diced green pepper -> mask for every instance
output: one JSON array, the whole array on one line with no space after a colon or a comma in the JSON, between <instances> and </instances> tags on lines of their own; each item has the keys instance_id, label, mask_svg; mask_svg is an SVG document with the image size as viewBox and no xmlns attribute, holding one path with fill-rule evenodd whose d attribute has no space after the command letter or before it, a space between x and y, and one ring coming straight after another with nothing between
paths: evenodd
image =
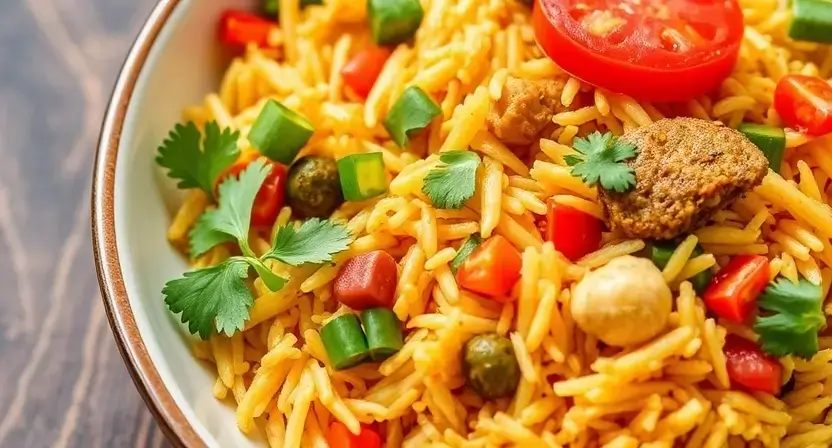
<instances>
[{"instance_id":1,"label":"diced green pepper","mask_svg":"<svg viewBox=\"0 0 832 448\"><path fill-rule=\"evenodd\" d=\"M384 119L384 126L393 140L402 148L406 146L410 138L414 137L431 123L433 119L441 114L441 109L422 89L416 86L409 86L401 95Z\"/></svg>"},{"instance_id":2,"label":"diced green pepper","mask_svg":"<svg viewBox=\"0 0 832 448\"><path fill-rule=\"evenodd\" d=\"M794 0L792 10L793 14L792 21L789 27L788 33L789 37L798 40L825 43L832 43L832 3L828 0Z\"/></svg>"},{"instance_id":3,"label":"diced green pepper","mask_svg":"<svg viewBox=\"0 0 832 448\"><path fill-rule=\"evenodd\" d=\"M367 7L373 39L377 45L395 45L411 39L420 25L424 14L422 7L419 0L367 0Z\"/></svg>"},{"instance_id":4,"label":"diced green pepper","mask_svg":"<svg viewBox=\"0 0 832 448\"><path fill-rule=\"evenodd\" d=\"M322 327L320 333L321 339L331 364L335 370L343 370L357 365L367 358L370 353L365 335L357 316L353 314L345 314L332 320Z\"/></svg>"},{"instance_id":5,"label":"diced green pepper","mask_svg":"<svg viewBox=\"0 0 832 448\"><path fill-rule=\"evenodd\" d=\"M370 354L372 360L377 361L383 360L391 356L400 350L403 345L403 333L401 328L401 324L392 310L388 308L380 307L363 310L361 319L363 323Z\"/></svg>"},{"instance_id":6,"label":"diced green pepper","mask_svg":"<svg viewBox=\"0 0 832 448\"><path fill-rule=\"evenodd\" d=\"M737 129L741 132L753 143L760 149L769 161L769 167L774 171L779 173L781 167L783 155L786 145L786 137L785 132L782 128L760 124L752 123L742 123Z\"/></svg>"},{"instance_id":7,"label":"diced green pepper","mask_svg":"<svg viewBox=\"0 0 832 448\"><path fill-rule=\"evenodd\" d=\"M460 266L483 241L479 233L471 234L460 247L456 255L450 264L451 271L455 274Z\"/></svg>"},{"instance_id":8,"label":"diced green pepper","mask_svg":"<svg viewBox=\"0 0 832 448\"><path fill-rule=\"evenodd\" d=\"M650 247L650 257L654 264L660 269L665 269L677 246L674 242L661 241L652 243ZM688 279L692 284L694 290L701 294L710 282L713 276L712 270L705 270ZM697 244L691 254L691 258L704 254L704 252L700 245Z\"/></svg>"},{"instance_id":9,"label":"diced green pepper","mask_svg":"<svg viewBox=\"0 0 832 448\"><path fill-rule=\"evenodd\" d=\"M676 244L671 242L663 241L661 242L655 242L651 244L650 251L650 257L656 267L662 270L666 267L676 248Z\"/></svg>"},{"instance_id":10,"label":"diced green pepper","mask_svg":"<svg viewBox=\"0 0 832 448\"><path fill-rule=\"evenodd\" d=\"M387 178L383 160L383 156L381 152L354 154L341 158L337 162L341 188L345 199L353 202L365 200L382 194L387 191Z\"/></svg>"},{"instance_id":11,"label":"diced green pepper","mask_svg":"<svg viewBox=\"0 0 832 448\"><path fill-rule=\"evenodd\" d=\"M274 100L269 100L262 109L248 135L248 139L252 146L269 159L283 164L290 165L299 152L306 144L314 132L313 126L302 116Z\"/></svg>"},{"instance_id":12,"label":"diced green pepper","mask_svg":"<svg viewBox=\"0 0 832 448\"><path fill-rule=\"evenodd\" d=\"M707 287L710 283L713 278L713 273L711 269L707 269L699 273L687 280L691 282L694 289L698 294L702 294ZM696 257L703 254L705 252L698 243L695 247L691 257Z\"/></svg>"}]
</instances>

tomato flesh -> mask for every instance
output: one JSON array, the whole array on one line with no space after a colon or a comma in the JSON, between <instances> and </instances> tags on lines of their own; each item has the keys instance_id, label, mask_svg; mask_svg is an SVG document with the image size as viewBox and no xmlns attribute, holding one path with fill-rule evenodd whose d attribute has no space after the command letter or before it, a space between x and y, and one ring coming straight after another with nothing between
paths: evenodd
<instances>
[{"instance_id":1,"label":"tomato flesh","mask_svg":"<svg viewBox=\"0 0 832 448\"><path fill-rule=\"evenodd\" d=\"M736 62L744 29L742 12L736 0L536 0L532 21L538 44L545 54L570 74L588 83L612 91L651 101L684 101L717 89L722 81L730 74Z\"/></svg>"},{"instance_id":2,"label":"tomato flesh","mask_svg":"<svg viewBox=\"0 0 832 448\"><path fill-rule=\"evenodd\" d=\"M521 255L508 240L498 235L490 238L474 250L457 271L457 281L462 288L491 298L500 302L507 302L512 300L507 295L520 277L522 262Z\"/></svg>"},{"instance_id":3,"label":"tomato flesh","mask_svg":"<svg viewBox=\"0 0 832 448\"><path fill-rule=\"evenodd\" d=\"M600 248L602 236L603 222L592 215L572 207L556 203L550 199L548 203L548 210L546 224L546 240L553 242L556 250L560 252L570 260L574 261Z\"/></svg>"},{"instance_id":4,"label":"tomato flesh","mask_svg":"<svg viewBox=\"0 0 832 448\"><path fill-rule=\"evenodd\" d=\"M397 263L393 257L383 250L378 250L356 256L345 262L333 282L332 293L336 300L354 310L362 310L370 308L383 307L392 308L394 300L398 277Z\"/></svg>"},{"instance_id":5,"label":"tomato flesh","mask_svg":"<svg viewBox=\"0 0 832 448\"><path fill-rule=\"evenodd\" d=\"M328 432L326 436L327 444L332 448L381 448L382 444L380 435L372 428L366 425L362 425L360 434L356 436L351 433L343 423L336 421L331 424Z\"/></svg>"},{"instance_id":6,"label":"tomato flesh","mask_svg":"<svg viewBox=\"0 0 832 448\"><path fill-rule=\"evenodd\" d=\"M222 16L220 22L220 38L223 43L230 46L244 46L249 43L253 43L260 47L267 47L269 35L271 31L277 24L248 12L233 10L228 10Z\"/></svg>"},{"instance_id":7,"label":"tomato flesh","mask_svg":"<svg viewBox=\"0 0 832 448\"><path fill-rule=\"evenodd\" d=\"M287 169L284 165L267 160L266 164L272 168L257 194L252 208L251 225L255 227L267 227L272 226L285 202L285 186L287 178ZM219 184L230 176L237 177L251 162L261 157L255 152L248 152L243 155L233 164L224 171L218 178L215 185L215 196L219 197L218 190Z\"/></svg>"},{"instance_id":8,"label":"tomato flesh","mask_svg":"<svg viewBox=\"0 0 832 448\"><path fill-rule=\"evenodd\" d=\"M781 388L782 366L777 359L765 354L755 343L738 336L731 334L726 337L723 349L726 359L726 368L731 381L753 391L759 391L778 396Z\"/></svg>"},{"instance_id":9,"label":"tomato flesh","mask_svg":"<svg viewBox=\"0 0 832 448\"><path fill-rule=\"evenodd\" d=\"M769 282L769 261L765 256L757 255L737 255L723 269L718 272L703 294L704 301L707 308L719 316L734 322L742 323L750 316L754 309L757 297L766 287Z\"/></svg>"},{"instance_id":10,"label":"tomato flesh","mask_svg":"<svg viewBox=\"0 0 832 448\"><path fill-rule=\"evenodd\" d=\"M372 47L357 54L348 62L343 67L340 72L345 84L351 88L356 94L362 98L366 98L371 90L391 53L387 48L381 47Z\"/></svg>"},{"instance_id":11,"label":"tomato flesh","mask_svg":"<svg viewBox=\"0 0 832 448\"><path fill-rule=\"evenodd\" d=\"M774 107L778 114L786 124L795 129L811 135L822 135L832 132L832 87L824 80L817 77L801 75L787 75L777 82L774 95Z\"/></svg>"}]
</instances>

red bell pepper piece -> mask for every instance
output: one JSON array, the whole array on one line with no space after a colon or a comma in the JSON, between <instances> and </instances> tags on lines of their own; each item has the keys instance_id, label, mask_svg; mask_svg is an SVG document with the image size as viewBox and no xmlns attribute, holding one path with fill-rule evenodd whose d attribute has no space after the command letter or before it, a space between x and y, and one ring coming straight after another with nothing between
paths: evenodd
<instances>
[{"instance_id":1,"label":"red bell pepper piece","mask_svg":"<svg viewBox=\"0 0 832 448\"><path fill-rule=\"evenodd\" d=\"M362 98L366 98L371 90L391 53L389 49L382 47L376 47L374 46L358 53L349 61L343 66L340 72L345 84L351 88L356 94Z\"/></svg>"},{"instance_id":2,"label":"red bell pepper piece","mask_svg":"<svg viewBox=\"0 0 832 448\"><path fill-rule=\"evenodd\" d=\"M326 436L327 442L331 448L381 448L382 445L381 438L377 432L367 425L363 425L360 434L356 436L350 432L344 424L338 421L334 421L330 426L329 431Z\"/></svg>"},{"instance_id":3,"label":"red bell pepper piece","mask_svg":"<svg viewBox=\"0 0 832 448\"><path fill-rule=\"evenodd\" d=\"M757 255L737 255L723 269L718 272L703 294L704 301L708 309L719 316L737 323L741 323L747 319L754 309L757 297L765 288L769 282L769 261L765 256Z\"/></svg>"},{"instance_id":4,"label":"red bell pepper piece","mask_svg":"<svg viewBox=\"0 0 832 448\"><path fill-rule=\"evenodd\" d=\"M252 226L259 227L272 226L284 204L285 192L285 186L287 178L287 169L284 165L265 159L267 166L271 166L271 170L257 194L252 208L251 219ZM218 196L218 188L220 183L230 176L237 176L253 161L261 157L255 152L248 152L243 155L233 164L227 168L218 178L214 186L215 196Z\"/></svg>"},{"instance_id":5,"label":"red bell pepper piece","mask_svg":"<svg viewBox=\"0 0 832 448\"><path fill-rule=\"evenodd\" d=\"M269 47L268 39L271 31L277 24L256 15L247 12L234 10L228 10L222 15L220 23L220 37L223 43L230 46L244 46L250 43L254 43L260 47Z\"/></svg>"},{"instance_id":6,"label":"red bell pepper piece","mask_svg":"<svg viewBox=\"0 0 832 448\"><path fill-rule=\"evenodd\" d=\"M557 203L550 199L548 203L547 221L545 239L554 243L555 248L570 260L574 261L600 248L603 228L603 222L595 217L578 209Z\"/></svg>"},{"instance_id":7,"label":"red bell pepper piece","mask_svg":"<svg viewBox=\"0 0 832 448\"><path fill-rule=\"evenodd\" d=\"M520 277L522 262L521 255L508 240L498 235L490 238L474 250L466 260L460 266L457 272L457 281L460 287L494 299L500 302L507 302L511 300L507 295Z\"/></svg>"},{"instance_id":8,"label":"red bell pepper piece","mask_svg":"<svg viewBox=\"0 0 832 448\"><path fill-rule=\"evenodd\" d=\"M766 354L753 342L730 333L726 338L723 349L726 359L726 367L730 380L750 390L763 392L778 396L781 388L782 372L782 366L777 359Z\"/></svg>"},{"instance_id":9,"label":"red bell pepper piece","mask_svg":"<svg viewBox=\"0 0 832 448\"><path fill-rule=\"evenodd\" d=\"M369 308L381 307L392 308L398 279L398 271L397 264L393 257L383 250L378 250L351 258L343 265L333 282L333 297L341 303L355 310L363 310Z\"/></svg>"}]
</instances>

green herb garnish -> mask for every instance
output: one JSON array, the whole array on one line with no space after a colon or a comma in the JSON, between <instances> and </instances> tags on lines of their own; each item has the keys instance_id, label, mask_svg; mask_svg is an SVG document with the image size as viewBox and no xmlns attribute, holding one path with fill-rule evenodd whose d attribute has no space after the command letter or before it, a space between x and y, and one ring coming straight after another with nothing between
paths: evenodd
<instances>
[{"instance_id":1,"label":"green herb garnish","mask_svg":"<svg viewBox=\"0 0 832 448\"><path fill-rule=\"evenodd\" d=\"M476 171L481 162L480 156L471 151L455 150L441 153L440 160L442 164L431 170L424 178L422 192L428 196L434 207L442 209L460 209L465 201L469 199L474 195L476 183Z\"/></svg>"},{"instance_id":2,"label":"green herb garnish","mask_svg":"<svg viewBox=\"0 0 832 448\"><path fill-rule=\"evenodd\" d=\"M823 296L821 287L801 278L797 285L782 276L778 281L768 286L758 299L758 304L761 309L770 313L770 315L757 317L753 328L760 336L761 347L766 353L779 357L791 354L807 358L818 352L818 331L826 322L822 309Z\"/></svg>"},{"instance_id":3,"label":"green herb garnish","mask_svg":"<svg viewBox=\"0 0 832 448\"><path fill-rule=\"evenodd\" d=\"M168 137L158 149L157 163L168 169L168 176L179 181L177 185L180 189L199 188L203 190L212 198L214 197L213 189L215 181L224 170L236 161L240 153L237 144L239 133L233 132L228 128L221 130L216 122L206 122L204 139L195 123L178 124L170 132Z\"/></svg>"},{"instance_id":4,"label":"green herb garnish","mask_svg":"<svg viewBox=\"0 0 832 448\"><path fill-rule=\"evenodd\" d=\"M567 164L572 167L571 172L573 176L581 178L583 182L591 186L601 183L602 188L620 193L627 191L636 184L634 170L624 162L636 156L638 152L636 146L630 143L621 141L610 132L603 134L595 131L586 138L575 138L573 145L578 154L571 154L564 157Z\"/></svg>"},{"instance_id":5,"label":"green herb garnish","mask_svg":"<svg viewBox=\"0 0 832 448\"><path fill-rule=\"evenodd\" d=\"M308 263L320 263L332 261L332 255L347 249L352 238L345 226L324 220L315 219L307 221L297 231L292 224L278 229L270 251L258 258L251 249L248 240L251 210L256 196L271 168L261 160L253 161L237 178L229 178L220 185L220 197L218 207L203 214L191 232L191 256L198 256L218 244L236 240L243 255L233 257L218 265L186 273L183 277L168 282L162 291L167 305L172 312L181 314L182 323L188 323L189 331L206 339L216 330L230 336L237 330L242 330L249 315L248 310L255 301L244 281L248 278L248 267L253 268L269 289L277 292L288 280L273 273L264 261L276 260L295 266Z\"/></svg>"}]
</instances>

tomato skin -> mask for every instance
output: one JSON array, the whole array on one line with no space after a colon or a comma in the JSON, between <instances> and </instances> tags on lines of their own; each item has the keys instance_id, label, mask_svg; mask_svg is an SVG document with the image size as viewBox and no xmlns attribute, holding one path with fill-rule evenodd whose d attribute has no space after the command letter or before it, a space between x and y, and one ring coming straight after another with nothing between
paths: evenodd
<instances>
[{"instance_id":1,"label":"tomato skin","mask_svg":"<svg viewBox=\"0 0 832 448\"><path fill-rule=\"evenodd\" d=\"M460 287L504 303L512 301L508 294L521 275L522 260L521 255L510 242L499 234L490 238L475 249L459 268L457 272L457 281Z\"/></svg>"},{"instance_id":2,"label":"tomato skin","mask_svg":"<svg viewBox=\"0 0 832 448\"><path fill-rule=\"evenodd\" d=\"M274 22L270 21L251 13L235 10L227 10L222 15L220 21L220 38L223 43L230 46L244 46L249 43L253 43L260 47L269 47L268 39L271 29L278 25Z\"/></svg>"},{"instance_id":3,"label":"tomato skin","mask_svg":"<svg viewBox=\"0 0 832 448\"><path fill-rule=\"evenodd\" d=\"M750 316L755 307L757 296L765 289L769 282L769 261L765 256L757 255L738 255L733 258L723 269L719 271L703 293L703 297L707 308L719 316L737 323L742 323Z\"/></svg>"},{"instance_id":4,"label":"tomato skin","mask_svg":"<svg viewBox=\"0 0 832 448\"><path fill-rule=\"evenodd\" d=\"M725 78L729 76L737 60L744 27L742 13L737 0L717 0L706 2L698 0L648 1L640 2L629 0L596 0L589 2L574 0L536 0L533 11L532 22L538 44L544 53L568 73L590 84L647 101L684 101L717 89ZM582 9L577 6L589 3L589 12L629 10L631 14L622 14L624 23L606 36L591 34L575 15ZM688 41L681 51L669 51L666 46L677 41L658 31L669 28L674 31L687 25L703 28L714 36L707 40L695 32L688 34ZM666 19L657 18L657 14L644 10L658 3L669 10L670 17Z\"/></svg>"},{"instance_id":5,"label":"tomato skin","mask_svg":"<svg viewBox=\"0 0 832 448\"><path fill-rule=\"evenodd\" d=\"M391 53L388 48L374 46L358 53L344 65L340 72L345 84L348 86L359 96L366 99L382 70Z\"/></svg>"},{"instance_id":6,"label":"tomato skin","mask_svg":"<svg viewBox=\"0 0 832 448\"><path fill-rule=\"evenodd\" d=\"M603 222L595 217L576 208L556 203L549 199L545 239L554 243L555 248L570 260L574 261L598 249L601 242L603 227Z\"/></svg>"},{"instance_id":7,"label":"tomato skin","mask_svg":"<svg viewBox=\"0 0 832 448\"><path fill-rule=\"evenodd\" d=\"M285 186L287 178L287 169L284 165L264 159L267 166L271 166L271 170L257 194L252 208L251 223L253 227L267 227L272 226L285 202ZM262 157L255 152L247 152L221 174L216 181L214 189L217 197L219 184L230 176L237 176L253 161Z\"/></svg>"},{"instance_id":8,"label":"tomato skin","mask_svg":"<svg viewBox=\"0 0 832 448\"><path fill-rule=\"evenodd\" d=\"M329 430L326 436L327 443L332 448L381 448L382 445L381 438L377 432L367 425L362 425L361 433L357 436L352 434L342 422L334 421L330 426Z\"/></svg>"},{"instance_id":9,"label":"tomato skin","mask_svg":"<svg viewBox=\"0 0 832 448\"><path fill-rule=\"evenodd\" d=\"M782 366L777 359L766 354L753 342L733 334L728 334L723 349L726 359L726 366L730 380L752 391L759 391L778 396L781 388Z\"/></svg>"},{"instance_id":10,"label":"tomato skin","mask_svg":"<svg viewBox=\"0 0 832 448\"><path fill-rule=\"evenodd\" d=\"M394 258L382 249L355 256L344 263L333 282L332 293L334 298L339 302L355 310L363 310L369 308L381 307L392 308L398 279L398 271L397 264Z\"/></svg>"},{"instance_id":11,"label":"tomato skin","mask_svg":"<svg viewBox=\"0 0 832 448\"><path fill-rule=\"evenodd\" d=\"M786 124L795 129L816 136L822 135L832 132L832 87L824 80L817 77L801 75L787 75L780 79L776 86L774 96L774 108Z\"/></svg>"}]
</instances>

